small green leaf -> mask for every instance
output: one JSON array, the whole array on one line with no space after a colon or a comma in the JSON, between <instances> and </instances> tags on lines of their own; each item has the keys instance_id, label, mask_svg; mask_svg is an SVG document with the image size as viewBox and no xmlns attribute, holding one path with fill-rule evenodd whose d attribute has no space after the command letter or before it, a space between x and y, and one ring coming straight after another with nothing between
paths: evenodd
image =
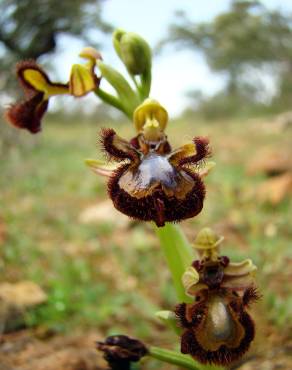
<instances>
[{"instance_id":1,"label":"small green leaf","mask_svg":"<svg viewBox=\"0 0 292 370\"><path fill-rule=\"evenodd\" d=\"M182 330L178 325L176 317L174 313L174 312L167 310L162 310L164 311L159 311L155 313L155 316L161 321L168 327L173 330L176 334L181 335L182 331Z\"/></svg>"}]
</instances>

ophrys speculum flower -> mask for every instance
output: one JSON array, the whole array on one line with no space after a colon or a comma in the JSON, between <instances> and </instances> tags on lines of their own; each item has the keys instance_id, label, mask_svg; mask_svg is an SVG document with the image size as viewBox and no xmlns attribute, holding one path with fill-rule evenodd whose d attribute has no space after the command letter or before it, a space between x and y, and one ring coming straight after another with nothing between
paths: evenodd
<instances>
[{"instance_id":1,"label":"ophrys speculum flower","mask_svg":"<svg viewBox=\"0 0 292 370\"><path fill-rule=\"evenodd\" d=\"M195 137L192 143L183 146L172 152L164 131L167 117L164 110L157 102L147 101L142 105L143 115L140 106L134 116L138 130L138 135L129 142L121 138L111 129L103 129L101 136L101 141L104 149L109 159L124 163L117 167L110 177L108 184L108 192L116 208L123 213L133 218L145 221L153 221L159 226L163 226L167 222L178 221L195 216L202 210L205 193L205 186L200 176L196 170L198 165L210 154L208 139L201 137ZM139 126L137 122L138 118L144 123Z\"/></svg>"},{"instance_id":2,"label":"ophrys speculum flower","mask_svg":"<svg viewBox=\"0 0 292 370\"><path fill-rule=\"evenodd\" d=\"M64 83L52 82L44 69L33 60L22 61L16 65L16 74L24 92L25 98L23 101L14 104L7 110L5 114L7 121L18 128L25 129L34 134L41 130L41 122L44 115L48 108L49 100L53 96L70 94L76 97L81 97L94 90L98 87L100 80L94 73L96 61L101 58L100 54L93 48L88 47L81 51L80 56L88 60L85 65L76 64L72 66L69 83Z\"/></svg>"},{"instance_id":3,"label":"ophrys speculum flower","mask_svg":"<svg viewBox=\"0 0 292 370\"><path fill-rule=\"evenodd\" d=\"M194 303L187 304L183 303L178 305L175 311L180 325L184 330L181 339L181 351L185 354L189 354L202 363L212 363L225 366L238 359L247 351L255 334L255 328L253 320L247 310L250 304L258 299L259 295L254 285L253 276L256 268L250 260L246 260L239 263L231 263L228 258L219 256L218 251L218 245L223 240L219 238L209 229L204 229L199 233L195 245L199 251L200 260L196 260L183 276L183 283L188 295L194 297Z\"/></svg>"}]
</instances>

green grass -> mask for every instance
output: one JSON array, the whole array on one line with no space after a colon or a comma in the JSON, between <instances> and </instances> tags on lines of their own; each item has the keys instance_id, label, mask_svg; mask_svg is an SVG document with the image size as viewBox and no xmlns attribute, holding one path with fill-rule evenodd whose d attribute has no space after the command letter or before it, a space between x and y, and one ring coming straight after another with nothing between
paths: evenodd
<instances>
[{"instance_id":1,"label":"green grass","mask_svg":"<svg viewBox=\"0 0 292 370\"><path fill-rule=\"evenodd\" d=\"M144 338L154 338L157 343L171 344L175 339L155 321L151 314L158 308L171 309L176 303L170 277L157 241L149 225L135 224L126 231L109 224L80 224L79 215L86 207L96 204L106 198L105 180L96 176L87 169L83 162L84 158L101 156L96 146L98 127L87 125L58 125L48 123L41 134L33 138L24 131L17 146L2 156L0 166L1 214L7 229L6 238L1 248L0 280L15 281L29 279L36 281L48 292L49 299L47 304L29 313L27 319L28 325L42 325L65 331L75 328L97 328L105 333L124 332ZM255 135L246 122L208 124L200 123L176 122L169 125L169 139L175 146L181 144L183 139L202 134L210 136L217 165L206 180L207 198L203 212L197 218L181 223L191 242L200 228L208 225L223 233L226 238L222 252L235 260L251 257L258 266L258 282L264 297L259 307L266 321L284 329L292 303L287 297L292 293L288 281L289 240L291 236L291 221L292 201L287 199L279 205L274 207L259 203L252 192L264 177L260 174L254 177L246 175L246 165L256 154L259 149L266 147L273 149L289 145L290 132L271 134L258 131ZM121 125L120 130L122 135L129 138L133 134L131 126ZM277 231L272 234L266 232L271 225Z\"/></svg>"}]
</instances>

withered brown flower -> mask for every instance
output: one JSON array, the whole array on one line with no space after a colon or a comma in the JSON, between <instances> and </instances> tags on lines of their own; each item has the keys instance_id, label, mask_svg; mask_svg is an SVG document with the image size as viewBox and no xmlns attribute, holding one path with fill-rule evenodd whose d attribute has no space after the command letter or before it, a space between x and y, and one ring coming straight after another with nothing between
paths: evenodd
<instances>
[{"instance_id":1,"label":"withered brown flower","mask_svg":"<svg viewBox=\"0 0 292 370\"><path fill-rule=\"evenodd\" d=\"M132 362L137 362L144 356L148 353L148 351L144 344L140 341L129 337L124 335L114 335L106 338L104 342L97 342L97 350L104 353L104 357L107 362L112 370L130 370L130 366Z\"/></svg>"},{"instance_id":2,"label":"withered brown flower","mask_svg":"<svg viewBox=\"0 0 292 370\"><path fill-rule=\"evenodd\" d=\"M208 139L201 137L195 137L191 143L169 153L169 146L165 135L150 141L141 133L136 139L139 143L135 145L119 137L113 129L103 129L101 135L101 140L103 148L109 159L119 162L124 162L112 174L108 183L108 192L116 208L123 213L133 218L144 221L154 221L157 226L162 226L167 222L178 221L195 216L202 210L205 193L205 186L196 169L200 162L210 154Z\"/></svg>"},{"instance_id":3,"label":"withered brown flower","mask_svg":"<svg viewBox=\"0 0 292 370\"><path fill-rule=\"evenodd\" d=\"M239 263L231 263L227 257L218 255L218 245L222 239L216 239L210 229L204 229L198 236L196 246L201 255L201 259L193 262L192 266L186 272L183 277L183 281L187 294L195 298L195 302L190 304L183 303L176 306L175 312L180 325L183 329L181 340L181 352L190 355L202 363L212 363L217 365L226 366L238 359L247 351L255 335L255 325L247 310L251 304L259 299L259 295L252 281L253 273L256 268L249 259Z\"/></svg>"}]
</instances>

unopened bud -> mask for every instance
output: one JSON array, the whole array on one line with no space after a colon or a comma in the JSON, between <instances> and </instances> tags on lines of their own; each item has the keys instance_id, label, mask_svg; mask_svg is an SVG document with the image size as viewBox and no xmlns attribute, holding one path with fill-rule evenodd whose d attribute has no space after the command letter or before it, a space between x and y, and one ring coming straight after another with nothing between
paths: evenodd
<instances>
[{"instance_id":1,"label":"unopened bud","mask_svg":"<svg viewBox=\"0 0 292 370\"><path fill-rule=\"evenodd\" d=\"M118 55L122 61L125 65L128 71L133 75L141 75L145 73L151 69L151 50L147 42L141 37L137 34L130 32L126 32L119 29L114 32L113 37L113 44L116 51Z\"/></svg>"}]
</instances>

